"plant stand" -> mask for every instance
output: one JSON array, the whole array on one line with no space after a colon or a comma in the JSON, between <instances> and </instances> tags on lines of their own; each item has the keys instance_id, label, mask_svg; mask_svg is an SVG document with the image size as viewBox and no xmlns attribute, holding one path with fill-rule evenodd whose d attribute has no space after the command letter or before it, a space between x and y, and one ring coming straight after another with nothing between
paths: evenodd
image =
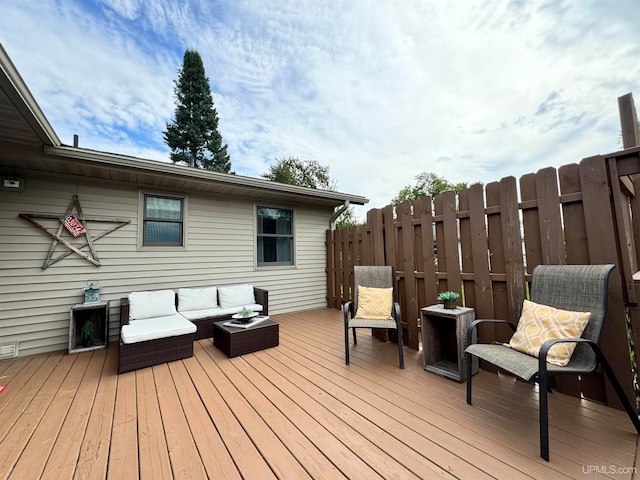
<instances>
[{"instance_id":1,"label":"plant stand","mask_svg":"<svg viewBox=\"0 0 640 480\"><path fill-rule=\"evenodd\" d=\"M69 354L82 352L106 348L108 341L108 326L109 300L90 304L78 304L71 307L70 317L69 338ZM94 334L90 345L85 346L82 334L82 329L86 322L92 322Z\"/></svg>"},{"instance_id":2,"label":"plant stand","mask_svg":"<svg viewBox=\"0 0 640 480\"><path fill-rule=\"evenodd\" d=\"M474 308L460 307L453 309L447 309L439 304L421 308L421 318L422 344L424 356L424 368L428 371L459 382L466 382L466 365L464 351L467 345L466 336L468 327L475 318ZM473 374L478 372L478 360L474 357L473 364Z\"/></svg>"}]
</instances>

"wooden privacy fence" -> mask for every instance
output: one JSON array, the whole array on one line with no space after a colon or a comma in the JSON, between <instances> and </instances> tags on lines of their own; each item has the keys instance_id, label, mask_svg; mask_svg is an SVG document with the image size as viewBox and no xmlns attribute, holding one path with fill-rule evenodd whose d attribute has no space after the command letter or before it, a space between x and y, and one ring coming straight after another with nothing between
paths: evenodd
<instances>
[{"instance_id":1,"label":"wooden privacy fence","mask_svg":"<svg viewBox=\"0 0 640 480\"><path fill-rule=\"evenodd\" d=\"M508 177L484 186L476 184L456 194L452 192L400 204L395 209L391 206L368 211L365 225L326 232L328 305L337 309L353 295L353 265L391 265L396 273L396 285L403 318L405 344L412 349L419 349L419 308L436 303L438 291L455 290L463 296L464 305L475 309L477 318L496 318L517 321L533 268L540 264L599 264L612 263L617 266L610 280L609 304L601 342L603 350L630 398L634 398L634 393L625 318L626 305L635 304L636 295L632 277L636 270L633 215L634 203L632 171L640 172L639 149L631 149L614 156L596 156L557 169L547 168L520 178ZM616 397L599 373L581 379L558 378L555 385L559 390L577 396L581 395L618 406ZM512 332L502 326L483 325L479 333L482 341L508 341ZM619 181L618 162L623 158L634 160L624 164L624 176Z\"/></svg>"}]
</instances>

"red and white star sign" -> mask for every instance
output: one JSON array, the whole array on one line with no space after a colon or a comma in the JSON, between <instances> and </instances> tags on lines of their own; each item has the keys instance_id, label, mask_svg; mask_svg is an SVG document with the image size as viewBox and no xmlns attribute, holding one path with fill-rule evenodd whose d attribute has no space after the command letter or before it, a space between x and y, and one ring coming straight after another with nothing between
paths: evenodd
<instances>
[{"instance_id":1,"label":"red and white star sign","mask_svg":"<svg viewBox=\"0 0 640 480\"><path fill-rule=\"evenodd\" d=\"M71 214L59 219L65 227L74 237L78 237L87 233L85 228L75 215Z\"/></svg>"}]
</instances>

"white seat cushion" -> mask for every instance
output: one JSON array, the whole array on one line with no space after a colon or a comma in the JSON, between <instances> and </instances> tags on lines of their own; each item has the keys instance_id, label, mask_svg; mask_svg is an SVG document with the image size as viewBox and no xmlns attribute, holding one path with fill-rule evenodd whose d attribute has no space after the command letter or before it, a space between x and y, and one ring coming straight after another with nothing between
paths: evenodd
<instances>
[{"instance_id":1,"label":"white seat cushion","mask_svg":"<svg viewBox=\"0 0 640 480\"><path fill-rule=\"evenodd\" d=\"M233 307L251 305L256 303L253 286L250 284L243 284L241 285L237 285L218 288L219 303L221 308L228 308Z\"/></svg>"},{"instance_id":2,"label":"white seat cushion","mask_svg":"<svg viewBox=\"0 0 640 480\"><path fill-rule=\"evenodd\" d=\"M217 287L205 287L203 288L182 288L178 289L178 312L183 312L210 309L215 309L217 306Z\"/></svg>"},{"instance_id":3,"label":"white seat cushion","mask_svg":"<svg viewBox=\"0 0 640 480\"><path fill-rule=\"evenodd\" d=\"M177 313L173 315L137 320L133 320L127 325L123 325L121 329L121 338L123 343L128 344L186 334L195 333L197 328L194 324L181 315Z\"/></svg>"},{"instance_id":4,"label":"white seat cushion","mask_svg":"<svg viewBox=\"0 0 640 480\"><path fill-rule=\"evenodd\" d=\"M175 315L177 313L175 305L175 293L171 290L160 290L156 291L143 291L130 293L128 297L129 301L129 318L134 320Z\"/></svg>"},{"instance_id":5,"label":"white seat cushion","mask_svg":"<svg viewBox=\"0 0 640 480\"><path fill-rule=\"evenodd\" d=\"M216 317L228 315L237 313L245 306L256 312L261 312L263 308L261 304L253 304L249 305L246 305L228 308L219 308L198 310L181 312L179 313L189 320L198 320L204 318Z\"/></svg>"}]
</instances>

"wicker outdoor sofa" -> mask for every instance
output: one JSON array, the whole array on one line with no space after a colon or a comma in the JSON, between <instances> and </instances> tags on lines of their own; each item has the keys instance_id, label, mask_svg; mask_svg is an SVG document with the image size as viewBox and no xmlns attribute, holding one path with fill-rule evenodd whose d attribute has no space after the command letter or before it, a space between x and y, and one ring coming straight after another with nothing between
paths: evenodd
<instances>
[{"instance_id":1,"label":"wicker outdoor sofa","mask_svg":"<svg viewBox=\"0 0 640 480\"><path fill-rule=\"evenodd\" d=\"M193 342L200 339L213 338L213 322L228 320L243 307L247 307L264 315L268 315L268 291L248 284L225 287L181 288L176 291L168 290L133 292L127 297L121 299L120 320L119 369L117 373L122 373L193 356Z\"/></svg>"}]
</instances>

